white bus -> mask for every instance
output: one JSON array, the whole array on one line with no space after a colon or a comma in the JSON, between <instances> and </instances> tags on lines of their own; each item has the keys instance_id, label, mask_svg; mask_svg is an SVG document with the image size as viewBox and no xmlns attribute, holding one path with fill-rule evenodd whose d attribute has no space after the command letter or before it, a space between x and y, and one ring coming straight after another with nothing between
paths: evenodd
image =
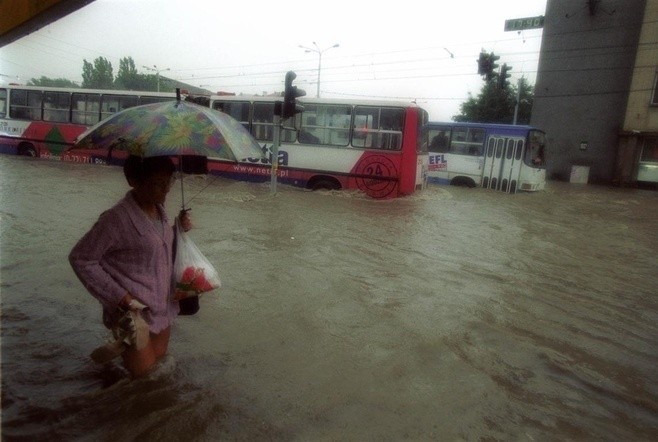
<instances>
[{"instance_id":1,"label":"white bus","mask_svg":"<svg viewBox=\"0 0 658 442\"><path fill-rule=\"evenodd\" d=\"M59 159L62 153L73 145L77 136L96 123L125 108L154 102L175 100L175 93L166 93L131 91L10 85L0 87L0 153Z\"/></svg>"},{"instance_id":2,"label":"white bus","mask_svg":"<svg viewBox=\"0 0 658 442\"><path fill-rule=\"evenodd\" d=\"M428 122L428 113L411 102L313 98L297 98L304 110L286 122L279 149L277 174L279 182L311 189L357 189L374 198L388 198L408 195L425 187L427 166L427 152L421 138L423 126ZM219 95L210 97L210 107L226 113L242 123L262 145L266 158L237 164L209 159L208 166L210 173L242 180L267 181L271 173L272 156L271 152L274 130L274 109L276 101L282 101L283 97L263 96L236 96Z\"/></svg>"},{"instance_id":3,"label":"white bus","mask_svg":"<svg viewBox=\"0 0 658 442\"><path fill-rule=\"evenodd\" d=\"M480 123L450 122L430 122L425 127L423 138L429 152L428 165L428 182L433 183L459 185L473 187L477 186L512 193L519 191L537 191L545 188L546 174L545 166L546 136L542 130L530 126Z\"/></svg>"}]
</instances>

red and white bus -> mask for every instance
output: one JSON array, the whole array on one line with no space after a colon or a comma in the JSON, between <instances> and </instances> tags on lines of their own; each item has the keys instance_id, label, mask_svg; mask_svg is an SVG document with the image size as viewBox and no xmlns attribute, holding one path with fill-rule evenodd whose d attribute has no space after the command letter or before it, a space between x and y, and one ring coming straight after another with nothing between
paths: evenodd
<instances>
[{"instance_id":1,"label":"red and white bus","mask_svg":"<svg viewBox=\"0 0 658 442\"><path fill-rule=\"evenodd\" d=\"M72 146L77 136L91 126L108 117L112 114L126 108L142 104L176 99L174 93L141 92L133 91L80 89L76 88L58 88L13 85L0 87L0 153L58 159L65 149Z\"/></svg>"},{"instance_id":2,"label":"red and white bus","mask_svg":"<svg viewBox=\"0 0 658 442\"><path fill-rule=\"evenodd\" d=\"M427 112L414 104L404 102L299 98L305 110L286 122L290 127L283 131L277 161L279 182L312 189L358 189L375 198L388 198L411 194L425 186L428 157L425 143L421 139L423 125L429 120ZM108 163L108 156L100 152L65 152L87 128L123 109L142 104L175 99L175 94L167 93L18 86L0 87L0 153L14 154L89 163ZM274 132L274 105L282 97L240 96L217 95L210 98L209 105L232 116L242 123L262 145L267 159L251 159L238 163L215 158L208 158L209 173L239 180L267 182L271 174L271 151ZM121 164L121 153L110 158L112 163Z\"/></svg>"},{"instance_id":3,"label":"red and white bus","mask_svg":"<svg viewBox=\"0 0 658 442\"><path fill-rule=\"evenodd\" d=\"M297 102L303 106L303 111L284 123L278 155L277 182L312 189L357 189L374 198L389 198L408 195L425 187L428 155L421 137L423 126L428 120L427 112L413 103L384 101L299 98ZM263 146L265 159L250 159L245 162L235 163L209 158L208 167L211 173L240 180L264 182L270 179L274 133L274 109L276 101L281 101L282 97L254 96L223 96L211 96L210 106L231 116L242 123Z\"/></svg>"}]
</instances>

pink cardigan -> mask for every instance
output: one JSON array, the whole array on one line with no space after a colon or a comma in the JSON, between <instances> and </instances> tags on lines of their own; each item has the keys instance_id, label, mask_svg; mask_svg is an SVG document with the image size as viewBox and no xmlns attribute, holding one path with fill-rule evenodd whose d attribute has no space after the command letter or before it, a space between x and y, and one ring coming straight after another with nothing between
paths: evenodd
<instances>
[{"instance_id":1,"label":"pink cardigan","mask_svg":"<svg viewBox=\"0 0 658 442\"><path fill-rule=\"evenodd\" d=\"M79 241L69 254L69 261L74 271L87 290L100 301L105 311L110 313L115 311L120 301L128 292L150 308L143 316L153 333L158 333L173 323L179 311L178 301L170 301L173 284L172 244L173 240L173 230L170 226L163 206L159 207L162 220L162 229L157 229L153 222L141 209L129 191L126 196L113 207L101 214L97 222Z\"/></svg>"}]
</instances>

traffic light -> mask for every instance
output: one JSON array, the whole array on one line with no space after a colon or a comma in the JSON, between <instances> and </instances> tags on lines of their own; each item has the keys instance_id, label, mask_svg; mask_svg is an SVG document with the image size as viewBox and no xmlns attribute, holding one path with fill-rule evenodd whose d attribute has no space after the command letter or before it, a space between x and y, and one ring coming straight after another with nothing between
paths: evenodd
<instances>
[{"instance_id":1,"label":"traffic light","mask_svg":"<svg viewBox=\"0 0 658 442\"><path fill-rule=\"evenodd\" d=\"M489 66L490 64L488 56L485 52L481 52L479 56L478 63L478 74L481 75L486 75L489 70L490 70Z\"/></svg>"},{"instance_id":2,"label":"traffic light","mask_svg":"<svg viewBox=\"0 0 658 442\"><path fill-rule=\"evenodd\" d=\"M501 58L493 53L487 53L483 51L480 53L478 61L478 74L486 76L486 80L491 80L495 75L493 71L498 67L498 63L494 63Z\"/></svg>"},{"instance_id":3,"label":"traffic light","mask_svg":"<svg viewBox=\"0 0 658 442\"><path fill-rule=\"evenodd\" d=\"M292 71L287 71L285 79L285 83L284 100L282 112L282 118L287 119L294 116L294 115L303 111L303 106L296 104L296 98L302 96L306 95L306 92L292 85L293 80L296 78L296 74Z\"/></svg>"},{"instance_id":4,"label":"traffic light","mask_svg":"<svg viewBox=\"0 0 658 442\"><path fill-rule=\"evenodd\" d=\"M506 87L507 85L507 80L510 76L509 72L512 68L505 63L505 64L502 65L498 79L498 86L502 89Z\"/></svg>"},{"instance_id":5,"label":"traffic light","mask_svg":"<svg viewBox=\"0 0 658 442\"><path fill-rule=\"evenodd\" d=\"M489 70L486 75L487 80L491 80L493 79L495 75L493 71L500 66L495 62L500 59L500 56L496 56L493 52L489 54L490 60L490 65Z\"/></svg>"}]
</instances>

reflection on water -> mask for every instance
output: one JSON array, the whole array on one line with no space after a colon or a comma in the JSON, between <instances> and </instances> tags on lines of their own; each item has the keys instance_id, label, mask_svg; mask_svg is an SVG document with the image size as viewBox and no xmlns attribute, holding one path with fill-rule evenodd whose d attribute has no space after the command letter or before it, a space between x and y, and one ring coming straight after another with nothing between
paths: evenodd
<instances>
[{"instance_id":1,"label":"reflection on water","mask_svg":"<svg viewBox=\"0 0 658 442\"><path fill-rule=\"evenodd\" d=\"M477 189L435 187L409 198L381 202L350 192L309 192L280 185L277 195L271 195L267 186L197 177L186 177L185 198L193 196L194 239L219 270L224 284L220 292L202 297L200 314L178 319L168 359L147 379L129 382L118 367L97 367L87 355L108 336L100 322L99 307L75 278L65 257L72 246L102 212L127 191L120 169L0 156L0 185L2 308L2 432L5 439L160 440L198 439L299 440L479 440L654 440L658 438L658 263L656 259L658 200L655 192L550 183L546 192L511 196ZM175 188L168 199L171 216L178 211L181 193Z\"/></svg>"}]
</instances>

